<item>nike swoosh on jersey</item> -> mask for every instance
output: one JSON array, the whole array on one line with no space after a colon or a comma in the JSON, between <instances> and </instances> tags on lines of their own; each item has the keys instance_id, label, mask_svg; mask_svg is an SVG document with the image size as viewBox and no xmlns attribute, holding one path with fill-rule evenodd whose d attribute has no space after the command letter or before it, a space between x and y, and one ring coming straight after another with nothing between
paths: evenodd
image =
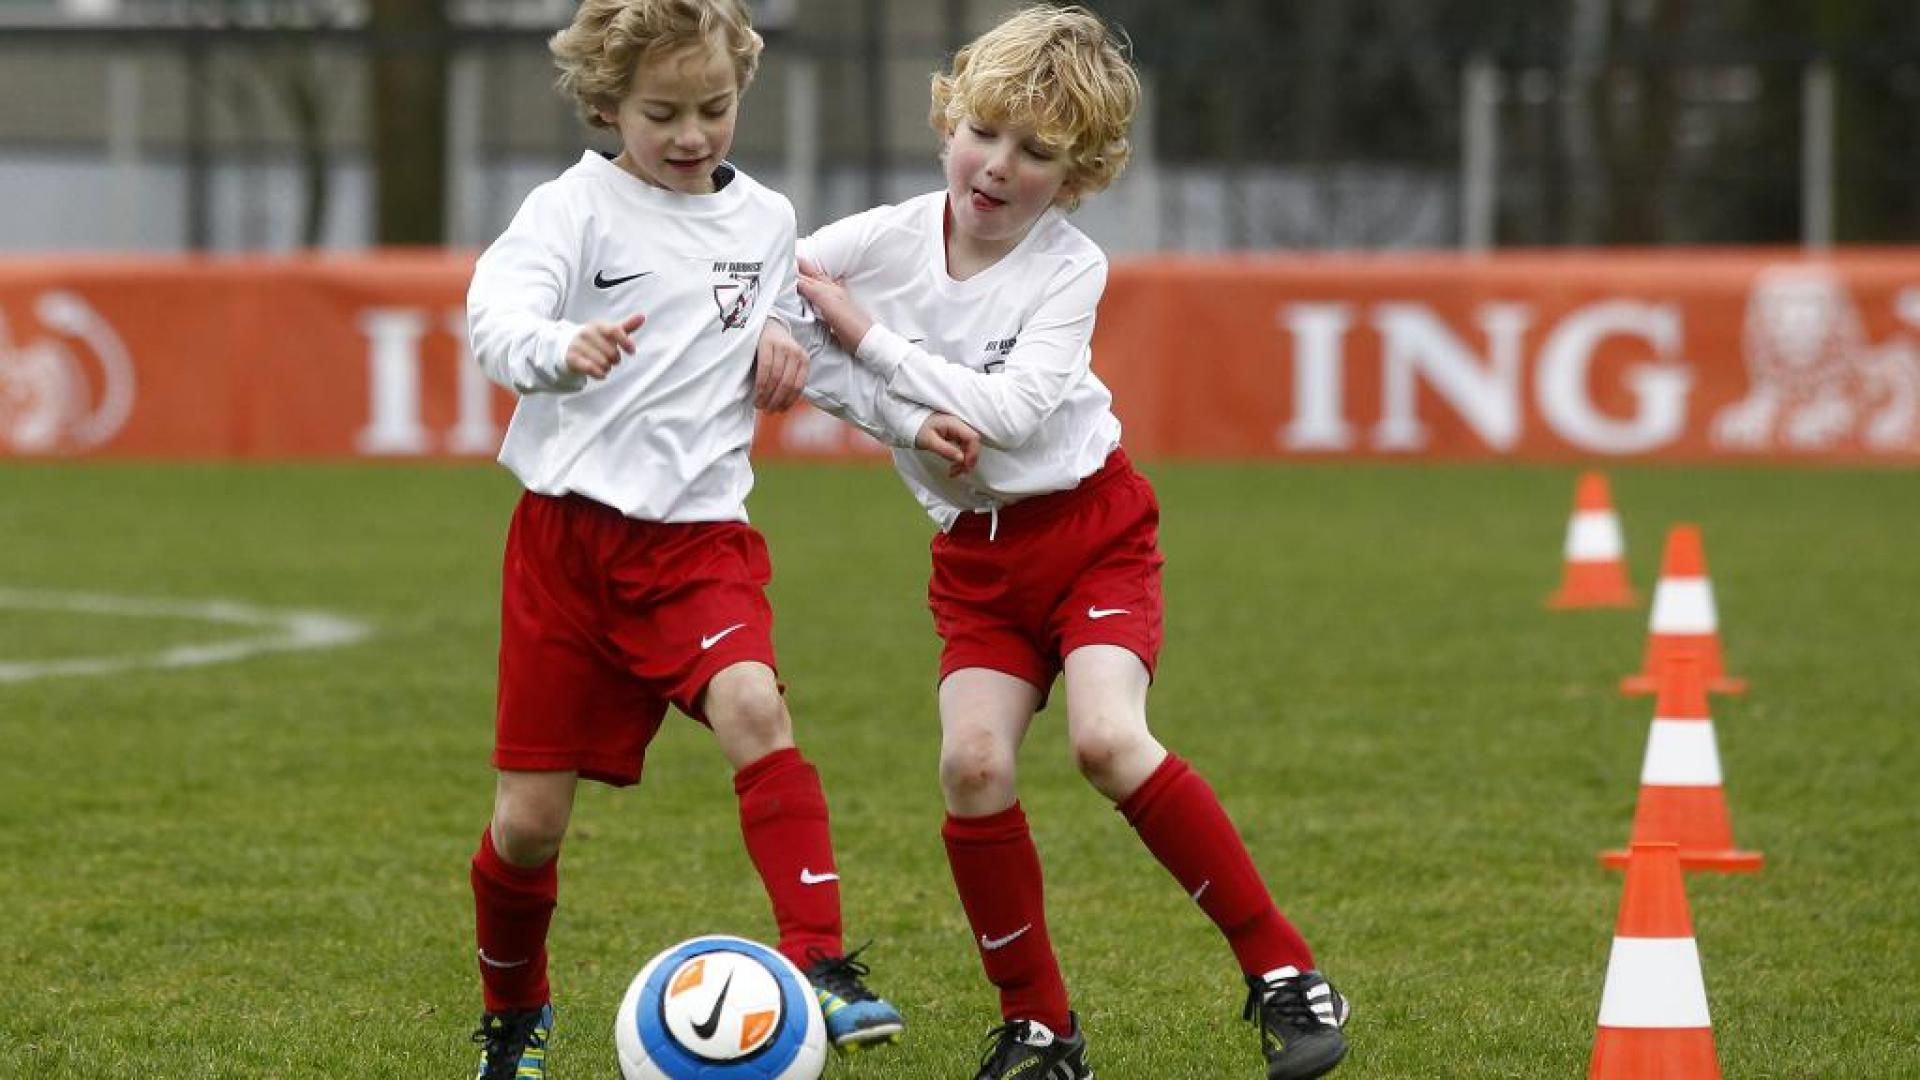
<instances>
[{"instance_id":1,"label":"nike swoosh on jersey","mask_svg":"<svg viewBox=\"0 0 1920 1080\"><path fill-rule=\"evenodd\" d=\"M1099 620L1112 616L1132 613L1127 609L1106 609L1090 606L1087 612L1087 617L1091 620Z\"/></svg>"},{"instance_id":2,"label":"nike swoosh on jersey","mask_svg":"<svg viewBox=\"0 0 1920 1080\"><path fill-rule=\"evenodd\" d=\"M702 651L707 651L724 638L738 630L743 628L748 624L742 623L737 623L709 636L702 636L700 646Z\"/></svg>"},{"instance_id":3,"label":"nike swoosh on jersey","mask_svg":"<svg viewBox=\"0 0 1920 1080\"><path fill-rule=\"evenodd\" d=\"M649 275L652 271L644 271L616 277L607 277L604 271L596 273L593 283L597 288L606 289Z\"/></svg>"},{"instance_id":4,"label":"nike swoosh on jersey","mask_svg":"<svg viewBox=\"0 0 1920 1080\"><path fill-rule=\"evenodd\" d=\"M995 938L982 934L979 939L982 948L988 951L996 951L1009 945L1022 936L1031 929L1031 923L1024 925L1015 931L1003 937Z\"/></svg>"},{"instance_id":5,"label":"nike swoosh on jersey","mask_svg":"<svg viewBox=\"0 0 1920 1080\"><path fill-rule=\"evenodd\" d=\"M803 885L816 885L840 880L840 876L836 872L814 873L804 866L800 874L800 880Z\"/></svg>"}]
</instances>

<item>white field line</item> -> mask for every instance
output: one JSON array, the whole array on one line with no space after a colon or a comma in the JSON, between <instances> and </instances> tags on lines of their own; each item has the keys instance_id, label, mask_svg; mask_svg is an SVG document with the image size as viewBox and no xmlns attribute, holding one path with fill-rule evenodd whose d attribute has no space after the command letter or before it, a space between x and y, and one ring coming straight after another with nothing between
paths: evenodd
<instances>
[{"instance_id":1,"label":"white field line","mask_svg":"<svg viewBox=\"0 0 1920 1080\"><path fill-rule=\"evenodd\" d=\"M363 640L373 632L369 625L346 617L318 611L276 610L225 600L187 601L94 594L0 588L0 610L52 611L112 617L189 619L253 628L260 632L247 637L208 643L187 643L150 652L47 660L0 660L0 685L52 677L104 675L138 669L172 669L232 662L262 653L338 647Z\"/></svg>"}]
</instances>

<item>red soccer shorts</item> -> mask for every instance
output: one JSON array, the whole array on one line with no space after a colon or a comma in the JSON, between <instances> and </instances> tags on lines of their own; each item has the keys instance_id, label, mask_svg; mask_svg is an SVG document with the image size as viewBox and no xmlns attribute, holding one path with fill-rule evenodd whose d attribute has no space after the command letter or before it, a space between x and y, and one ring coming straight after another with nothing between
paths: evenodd
<instances>
[{"instance_id":1,"label":"red soccer shorts","mask_svg":"<svg viewBox=\"0 0 1920 1080\"><path fill-rule=\"evenodd\" d=\"M512 518L505 554L494 767L507 770L568 770L616 786L638 781L647 749L670 704L698 720L700 695L713 675L737 661L758 661L773 669L772 612L763 590L772 573L764 539L745 522L663 523L634 520L580 495L556 497L524 493Z\"/></svg>"},{"instance_id":2,"label":"red soccer shorts","mask_svg":"<svg viewBox=\"0 0 1920 1080\"><path fill-rule=\"evenodd\" d=\"M1153 674L1163 637L1162 556L1157 543L1158 505L1149 482L1134 469L1123 451L1116 448L1101 468L1070 490L1031 497L999 509L997 526L986 513L968 513L933 541L929 604L943 645L940 679L961 668L982 667L1010 674L1048 692L1068 653L1087 644L1111 644L1133 651Z\"/></svg>"}]
</instances>

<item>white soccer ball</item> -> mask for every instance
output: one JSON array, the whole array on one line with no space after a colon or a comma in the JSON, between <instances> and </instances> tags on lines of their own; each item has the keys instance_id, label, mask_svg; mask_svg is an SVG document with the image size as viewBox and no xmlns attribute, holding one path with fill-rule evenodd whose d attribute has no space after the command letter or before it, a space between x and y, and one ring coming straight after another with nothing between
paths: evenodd
<instances>
[{"instance_id":1,"label":"white soccer ball","mask_svg":"<svg viewBox=\"0 0 1920 1080\"><path fill-rule=\"evenodd\" d=\"M615 1043L624 1080L817 1080L825 1066L826 1033L815 995L803 974L780 953L754 942L731 936L706 936L685 941L658 954L633 978L615 1020Z\"/></svg>"}]
</instances>

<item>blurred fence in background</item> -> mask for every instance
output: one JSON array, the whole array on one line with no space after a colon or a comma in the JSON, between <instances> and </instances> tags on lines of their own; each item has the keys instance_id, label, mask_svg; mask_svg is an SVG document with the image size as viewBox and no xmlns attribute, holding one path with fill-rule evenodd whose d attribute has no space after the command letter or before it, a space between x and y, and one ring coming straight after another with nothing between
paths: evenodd
<instances>
[{"instance_id":1,"label":"blurred fence in background","mask_svg":"<svg viewBox=\"0 0 1920 1080\"><path fill-rule=\"evenodd\" d=\"M1289 4L1234 0L1091 2L1130 29L1148 88L1133 168L1079 214L1084 227L1116 254L1160 250L1481 248L1507 245L1912 243L1920 240L1920 5L1889 0L1688 4L1680 0L1326 0ZM586 132L553 88L544 39L571 14L570 0L0 0L0 251L357 249L395 240L482 245L503 226L527 190L577 157ZM735 159L794 199L804 228L938 184L925 81L953 49L1013 5L997 0L763 0L757 6L770 49L744 112Z\"/></svg>"}]
</instances>

